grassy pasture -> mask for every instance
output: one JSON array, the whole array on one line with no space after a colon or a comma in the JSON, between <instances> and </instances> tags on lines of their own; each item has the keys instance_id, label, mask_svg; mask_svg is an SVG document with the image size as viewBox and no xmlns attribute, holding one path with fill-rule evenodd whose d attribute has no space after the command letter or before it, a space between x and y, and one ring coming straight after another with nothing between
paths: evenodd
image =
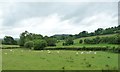
<instances>
[{"instance_id":1,"label":"grassy pasture","mask_svg":"<svg viewBox=\"0 0 120 72\"><path fill-rule=\"evenodd\" d=\"M84 40L85 39L95 38L97 36L90 36L92 37L87 37L79 38L74 40L74 45L66 46L61 45L63 44L64 40L59 41L61 42L56 43L56 47L84 47L82 46L89 47L104 47L108 46L113 47L118 47L118 45L114 44L80 44L79 41L80 39ZM107 35L97 35L100 37L108 37L116 35L117 34L111 34Z\"/></svg>"},{"instance_id":2,"label":"grassy pasture","mask_svg":"<svg viewBox=\"0 0 120 72\"><path fill-rule=\"evenodd\" d=\"M49 54L47 50L39 51L29 50L27 49L20 48L16 49L2 49L2 65L3 65L2 69L5 70L102 70L100 69L109 70L107 69L113 70L117 70L118 68L118 54L112 53L107 52L97 51L95 55L93 51L89 54L85 50L83 54L82 53L81 55L82 51L71 51L65 50L67 51L61 50L59 50L59 52L55 50L54 51L50 51L50 53Z\"/></svg>"},{"instance_id":3,"label":"grassy pasture","mask_svg":"<svg viewBox=\"0 0 120 72\"><path fill-rule=\"evenodd\" d=\"M2 45L2 69L5 70L103 70L109 70L107 69L114 70L118 70L118 54L116 53L106 52L100 51L96 51L96 53L95 55L93 50L90 54L88 52L90 51L81 51L59 50L60 51L54 50L50 50L50 53L48 53L48 50L44 50L42 51L38 50L38 51L26 49L24 48L19 48L19 46L17 45ZM107 47L105 46L114 47L118 47L118 45L112 44L79 44L79 40L85 38L74 39L74 45L66 46L62 46L62 43L65 41L61 41L57 43L57 46L51 48L65 48L63 47L71 48L84 47L82 46L89 47ZM113 36L114 34L110 35L102 35L99 37L108 36ZM97 36L92 36L94 37L85 37L88 38L92 38ZM84 52L83 53L83 54L80 53Z\"/></svg>"}]
</instances>

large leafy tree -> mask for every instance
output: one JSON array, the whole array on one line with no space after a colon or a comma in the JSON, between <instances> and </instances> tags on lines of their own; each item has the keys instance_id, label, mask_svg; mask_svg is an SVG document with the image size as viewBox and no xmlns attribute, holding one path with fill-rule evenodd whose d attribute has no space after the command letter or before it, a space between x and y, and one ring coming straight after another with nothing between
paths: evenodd
<instances>
[{"instance_id":1,"label":"large leafy tree","mask_svg":"<svg viewBox=\"0 0 120 72\"><path fill-rule=\"evenodd\" d=\"M56 46L56 44L57 40L54 38L47 38L46 41L47 41L47 45L50 46Z\"/></svg>"},{"instance_id":2,"label":"large leafy tree","mask_svg":"<svg viewBox=\"0 0 120 72\"><path fill-rule=\"evenodd\" d=\"M43 39L43 36L39 34L30 33L27 31L26 31L20 34L19 46L20 44L20 46L24 46L25 43L29 41L40 39Z\"/></svg>"},{"instance_id":3,"label":"large leafy tree","mask_svg":"<svg viewBox=\"0 0 120 72\"><path fill-rule=\"evenodd\" d=\"M78 34L80 37L87 37L88 36L88 32L87 31L83 31Z\"/></svg>"},{"instance_id":4,"label":"large leafy tree","mask_svg":"<svg viewBox=\"0 0 120 72\"><path fill-rule=\"evenodd\" d=\"M73 45L74 43L73 39L74 38L70 37L66 39L65 41L66 42L62 44L64 45Z\"/></svg>"},{"instance_id":5,"label":"large leafy tree","mask_svg":"<svg viewBox=\"0 0 120 72\"><path fill-rule=\"evenodd\" d=\"M97 28L99 29L95 30L95 35L102 35L104 30L103 28Z\"/></svg>"},{"instance_id":6,"label":"large leafy tree","mask_svg":"<svg viewBox=\"0 0 120 72\"><path fill-rule=\"evenodd\" d=\"M13 37L9 36L5 36L3 40L2 39L2 44L11 45L16 45L17 44L17 40L16 42Z\"/></svg>"}]
</instances>

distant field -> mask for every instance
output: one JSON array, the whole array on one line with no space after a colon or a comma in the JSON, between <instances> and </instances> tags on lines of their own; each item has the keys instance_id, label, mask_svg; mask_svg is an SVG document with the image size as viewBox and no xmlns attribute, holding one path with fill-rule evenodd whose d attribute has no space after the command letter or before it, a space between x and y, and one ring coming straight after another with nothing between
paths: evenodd
<instances>
[{"instance_id":1,"label":"distant field","mask_svg":"<svg viewBox=\"0 0 120 72\"><path fill-rule=\"evenodd\" d=\"M74 45L66 46L61 45L63 44L64 40L59 41L61 42L56 43L57 46L55 47L84 47L82 46L89 47L104 47L108 46L113 47L118 47L118 45L116 44L80 44L79 41L81 38L83 40L87 38L89 39L90 38L95 38L97 36L90 36L92 37L87 37L79 38L74 40ZM116 35L117 34L111 34L107 35L99 35L99 37L108 37Z\"/></svg>"},{"instance_id":2,"label":"distant field","mask_svg":"<svg viewBox=\"0 0 120 72\"><path fill-rule=\"evenodd\" d=\"M109 34L107 35L97 35L97 36L102 37L108 37L116 35L117 34ZM90 38L95 38L96 36L89 36L91 37L86 37L78 38L77 40L81 39Z\"/></svg>"},{"instance_id":3,"label":"distant field","mask_svg":"<svg viewBox=\"0 0 120 72\"><path fill-rule=\"evenodd\" d=\"M37 51L20 48L16 49L3 49L2 52L2 62L3 60L2 65L3 65L2 69L5 70L99 70L103 69L108 70L108 69L113 70L117 70L118 68L118 54L105 52L97 51L95 55L93 51L89 54L85 50L83 54L82 53L81 55L82 51L78 51L78 53L77 55L77 51L68 51L60 50L59 52L55 50L53 51L49 51L51 52L49 55L47 50L41 51Z\"/></svg>"},{"instance_id":4,"label":"distant field","mask_svg":"<svg viewBox=\"0 0 120 72\"><path fill-rule=\"evenodd\" d=\"M82 39L82 40L87 39L94 38L98 36L90 36L92 37L87 37L79 38L74 40L75 44L79 44L79 40ZM100 37L110 37L115 35L117 34L111 34L107 35L97 35Z\"/></svg>"}]
</instances>

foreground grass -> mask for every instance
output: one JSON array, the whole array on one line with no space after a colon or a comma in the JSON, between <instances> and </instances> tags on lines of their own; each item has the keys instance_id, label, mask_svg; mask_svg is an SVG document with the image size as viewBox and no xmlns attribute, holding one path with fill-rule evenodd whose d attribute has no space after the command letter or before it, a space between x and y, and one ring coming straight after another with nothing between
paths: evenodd
<instances>
[{"instance_id":1,"label":"foreground grass","mask_svg":"<svg viewBox=\"0 0 120 72\"><path fill-rule=\"evenodd\" d=\"M116 70L118 69L118 54L105 52L97 51L95 55L94 52L92 52L89 54L87 54L87 50L86 52L85 50L83 54L81 54L81 51L78 51L78 55L77 53L76 55L77 51L66 51L60 50L59 52L55 50L54 51L50 51L51 53L49 54L47 50L39 51L30 50L26 49L19 48L17 49L3 49L2 52L2 60L3 70L100 70L102 69L109 70L107 69Z\"/></svg>"}]
</instances>

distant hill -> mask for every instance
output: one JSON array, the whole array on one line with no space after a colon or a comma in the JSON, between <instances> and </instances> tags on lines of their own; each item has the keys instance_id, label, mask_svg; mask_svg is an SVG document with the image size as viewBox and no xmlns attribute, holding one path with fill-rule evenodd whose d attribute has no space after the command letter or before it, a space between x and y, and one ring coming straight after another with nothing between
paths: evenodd
<instances>
[{"instance_id":1,"label":"distant hill","mask_svg":"<svg viewBox=\"0 0 120 72\"><path fill-rule=\"evenodd\" d=\"M109 34L107 35L99 35L95 36L85 37L74 39L74 46L79 46L80 45L79 42L80 39L85 40L83 39L88 39L98 37L96 36L103 37L108 37L116 35L117 34ZM62 46L62 45L64 41L65 40L61 40L61 41L57 43L57 46Z\"/></svg>"}]
</instances>

